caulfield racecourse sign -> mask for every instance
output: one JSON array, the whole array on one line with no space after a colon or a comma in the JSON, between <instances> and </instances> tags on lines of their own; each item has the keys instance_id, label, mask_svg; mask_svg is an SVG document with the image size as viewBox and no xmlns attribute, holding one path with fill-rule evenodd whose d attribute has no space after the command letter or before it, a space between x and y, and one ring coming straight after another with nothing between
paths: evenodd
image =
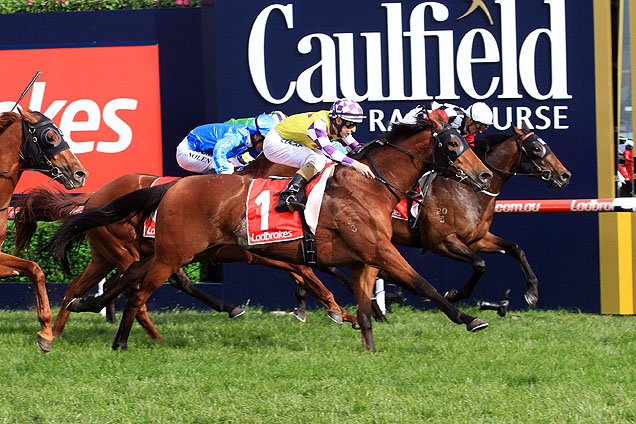
<instances>
[{"instance_id":1,"label":"caulfield racecourse sign","mask_svg":"<svg viewBox=\"0 0 636 424\"><path fill-rule=\"evenodd\" d=\"M407 10L402 3L381 3L377 9L370 8L366 13L371 23L385 21L385 33L369 26L357 32L306 33L295 25L298 12L294 4L272 4L262 9L252 24L248 44L248 63L252 81L262 99L273 105L283 105L295 95L304 102L311 104L333 101L342 96L361 101L458 101L463 104L477 100L491 102L495 98L495 128L506 128L512 122L518 125L525 121L531 128L568 129L567 101L573 98L568 89L566 35L566 13L565 0L547 0L543 3L545 22L535 19L533 29L521 37L517 27L518 16L525 15L515 0L496 0L487 8L483 0L474 0L468 11L457 19L462 2L453 2L453 10L439 2L422 2ZM317 54L318 60L305 66L294 79L281 82L276 66L268 63L268 35L294 39L297 52L302 55ZM505 100L524 99L540 101L559 101L563 104L540 104L533 108L505 106ZM472 14L483 14L485 27L469 28L457 24ZM382 110L371 109L370 123L384 129L379 115ZM286 87L282 93L274 93L271 87L273 80ZM355 61L358 46L362 48L366 61ZM401 118L400 109L393 109L392 120ZM348 14L334 14L334 20L350 18ZM542 73L543 85L539 83L537 71ZM355 39L364 39L363 44L356 46ZM359 90L359 85L366 86L366 90ZM487 64L494 65L481 72ZM279 68L289 63L278 63ZM435 79L434 87L428 82Z\"/></svg>"}]
</instances>

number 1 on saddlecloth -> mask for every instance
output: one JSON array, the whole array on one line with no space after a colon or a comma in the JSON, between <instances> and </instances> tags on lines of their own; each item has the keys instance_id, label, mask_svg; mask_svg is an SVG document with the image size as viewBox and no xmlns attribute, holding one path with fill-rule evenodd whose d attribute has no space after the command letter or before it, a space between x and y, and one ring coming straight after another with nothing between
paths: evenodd
<instances>
[{"instance_id":1,"label":"number 1 on saddlecloth","mask_svg":"<svg viewBox=\"0 0 636 424\"><path fill-rule=\"evenodd\" d=\"M260 206L260 210L259 214L261 219L260 220L260 227L261 231L267 231L269 228L269 218L270 196L270 190L265 190L261 192L255 200L256 205Z\"/></svg>"}]
</instances>

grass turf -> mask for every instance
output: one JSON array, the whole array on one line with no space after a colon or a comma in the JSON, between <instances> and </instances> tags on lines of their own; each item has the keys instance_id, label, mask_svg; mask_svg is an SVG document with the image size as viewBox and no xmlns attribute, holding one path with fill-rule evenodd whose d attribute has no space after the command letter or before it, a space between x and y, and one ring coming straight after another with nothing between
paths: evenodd
<instances>
[{"instance_id":1,"label":"grass turf","mask_svg":"<svg viewBox=\"0 0 636 424\"><path fill-rule=\"evenodd\" d=\"M42 355L35 346L35 335L39 328L34 311L0 311L0 423L295 423L300 422L323 423L636 423L636 317L605 316L558 311L514 312L518 319L498 317L494 311L464 310L490 322L490 328L474 334L450 322L442 313L401 307L389 316L390 323L373 323L377 354L363 352L360 334L348 325L333 324L322 310L310 311L305 325L289 315L277 315L249 307L245 316L230 321L225 314L187 311L150 314L165 340L152 343L138 325L133 326L128 352L115 352L110 348L116 329L97 314L73 314L62 338L55 341L51 355Z\"/></svg>"}]
</instances>

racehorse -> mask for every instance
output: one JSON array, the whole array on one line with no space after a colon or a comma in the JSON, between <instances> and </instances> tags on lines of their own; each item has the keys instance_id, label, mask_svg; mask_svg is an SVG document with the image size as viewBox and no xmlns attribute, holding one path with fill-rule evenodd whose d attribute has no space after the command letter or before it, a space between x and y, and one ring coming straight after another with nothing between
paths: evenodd
<instances>
[{"instance_id":1,"label":"racehorse","mask_svg":"<svg viewBox=\"0 0 636 424\"><path fill-rule=\"evenodd\" d=\"M117 273L108 280L113 281L133 263L152 254L155 239L142 237L144 223L132 220L95 228L87 232L88 243L91 251L91 260L88 266L69 284L53 327L53 337L59 337L63 331L70 314L66 307L73 299L83 295L115 269ZM79 207L89 210L102 206L116 198L141 188L148 188L158 177L153 175L137 174L129 174L117 178L95 192L79 196L71 196L66 193L39 188L32 190L16 204L16 251L20 251L27 246L37 227L37 221L66 221L76 213ZM327 308L330 318L337 322L347 321L356 324L356 318L336 303L332 293L326 288L309 267L294 265L261 257L237 247L228 246L220 250L213 259L218 262L230 262L245 261L252 264L263 265L285 271L295 281L316 298ZM170 276L169 281L175 287L200 300L218 311L226 312L232 318L239 316L244 312L241 308L230 305L207 294L193 285L181 269ZM136 313L136 318L151 339L162 339L160 334L149 318L145 304ZM254 170L259 176L258 166ZM298 316L301 321L305 318Z\"/></svg>"},{"instance_id":2,"label":"racehorse","mask_svg":"<svg viewBox=\"0 0 636 424\"><path fill-rule=\"evenodd\" d=\"M440 295L431 284L416 273L390 242L392 231L390 214L398 202L424 172L434 168L442 172L452 172L471 183L477 189L487 189L492 177L491 173L480 161L455 129L431 115L428 120L412 124L395 124L383 140L367 145L364 160L375 171L376 179L369 180L347 167L337 166L325 192L315 236L318 247L318 262L324 266L344 266L351 270L354 280L354 289L364 349L375 351L370 318L370 294L379 268L384 269L395 281L414 292L431 300L455 323L465 324L468 331L477 331L487 327L488 323L462 312ZM88 229L126 219L134 215L147 216L157 211L157 235L154 254L148 261L135 262L116 284L127 288L131 281L139 283L137 291L129 298L112 348L127 349L128 336L137 310L168 276L186 263L213 255L225 246L238 246L255 251L262 256L293 263L303 263L301 240L249 246L246 237L246 199L250 178L238 175L203 175L187 177L171 184L136 191L115 200L103 207L75 216L65 223L52 238L50 245L60 258L66 258L66 250ZM82 299L88 310L111 300L108 295L101 298ZM191 205L184 211L183 204Z\"/></svg>"},{"instance_id":3,"label":"racehorse","mask_svg":"<svg viewBox=\"0 0 636 424\"><path fill-rule=\"evenodd\" d=\"M0 184L0 243L4 242L7 232L8 210L12 196L19 179L24 171L33 170L40 172L56 180L67 189L75 189L83 186L88 173L70 150L60 131L50 119L38 112L18 109L20 113L8 112L0 114ZM45 353L50 353L52 340L50 307L45 284L45 278L39 266L34 262L4 253L0 253L0 277L25 275L31 279L35 291L37 314L42 329L37 336L36 342L40 350Z\"/></svg>"},{"instance_id":4,"label":"racehorse","mask_svg":"<svg viewBox=\"0 0 636 424\"><path fill-rule=\"evenodd\" d=\"M468 298L485 272L485 261L476 253L496 253L510 255L519 262L525 278L528 289L524 296L529 307L534 308L538 300L538 280L528 262L524 251L516 244L492 234L489 230L494 215L496 198L510 177L517 175L528 175L547 182L552 188L563 188L569 184L571 175L552 151L549 145L527 127L524 122L521 130L513 126L514 135L498 134L478 140L474 149L484 164L488 166L494 175L489 191L475 192L452 180L438 177L432 181L424 198L417 221L417 229L411 230L408 221L393 219L393 242L399 245L422 248L445 257L470 264L474 271L462 290L449 290L444 296L453 302Z\"/></svg>"},{"instance_id":5,"label":"racehorse","mask_svg":"<svg viewBox=\"0 0 636 424\"><path fill-rule=\"evenodd\" d=\"M530 307L534 308L538 300L538 280L526 258L525 252L516 244L492 234L489 229L493 219L496 199L506 183L512 176L521 175L531 176L546 182L553 188L563 188L569 184L571 175L552 151L549 145L527 127L524 122L521 130L512 125L513 135L502 133L486 136L477 140L474 150L483 163L487 165L494 175L489 190L474 191L452 179L437 177L428 185L416 220L392 219L393 231L392 242L399 245L418 248L470 264L474 272L462 290L451 289L444 295L451 303L468 298L485 272L485 261L476 253L496 253L510 255L518 261L525 277L528 289L524 297ZM296 292L299 304L303 305L302 289ZM351 285L350 281L336 276L344 285Z\"/></svg>"}]
</instances>

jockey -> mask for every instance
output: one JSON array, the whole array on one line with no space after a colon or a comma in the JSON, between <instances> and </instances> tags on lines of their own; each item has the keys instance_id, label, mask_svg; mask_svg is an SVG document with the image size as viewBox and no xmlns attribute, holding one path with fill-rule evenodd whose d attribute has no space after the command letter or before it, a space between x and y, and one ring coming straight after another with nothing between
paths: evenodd
<instances>
[{"instance_id":1,"label":"jockey","mask_svg":"<svg viewBox=\"0 0 636 424\"><path fill-rule=\"evenodd\" d=\"M281 194L275 210L279 212L301 210L305 208L304 202L296 196L309 180L323 170L328 159L353 168L366 177L373 178L374 174L368 166L348 157L343 152L331 146L331 141L338 140L349 151L360 145L351 135L356 131L356 126L364 120L363 109L356 101L345 99L340 99L335 102L329 110L292 115L281 122L266 136L263 145L263 152L269 161L299 168L287 187Z\"/></svg>"},{"instance_id":2,"label":"jockey","mask_svg":"<svg viewBox=\"0 0 636 424\"><path fill-rule=\"evenodd\" d=\"M493 113L489 106L482 102L477 102L471 105L465 110L460 107L446 103L442 104L434 101L424 106L418 106L408 112L401 122L412 124L416 122L418 115L425 115L424 108L430 112L437 110L441 110L446 117L448 123L459 130L471 147L474 147L474 136L483 132L489 128L493 123Z\"/></svg>"},{"instance_id":3,"label":"jockey","mask_svg":"<svg viewBox=\"0 0 636 424\"><path fill-rule=\"evenodd\" d=\"M258 155L262 150L264 137L276 126L276 121L269 114L261 114L247 124L218 123L214 124L208 124L197 127L190 132L177 147L176 159L179 165L187 171L198 173L209 173L232 174L235 167L239 167L254 159L252 155Z\"/></svg>"}]
</instances>

